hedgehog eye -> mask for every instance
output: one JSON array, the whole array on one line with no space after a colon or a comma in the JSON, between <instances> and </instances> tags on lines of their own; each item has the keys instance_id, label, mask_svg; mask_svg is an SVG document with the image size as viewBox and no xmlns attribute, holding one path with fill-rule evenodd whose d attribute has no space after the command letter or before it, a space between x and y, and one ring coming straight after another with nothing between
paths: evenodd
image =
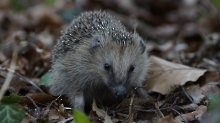
<instances>
[{"instance_id":1,"label":"hedgehog eye","mask_svg":"<svg viewBox=\"0 0 220 123\"><path fill-rule=\"evenodd\" d=\"M110 65L107 63L105 63L104 66L105 70L109 70L108 71L110 70Z\"/></svg>"},{"instance_id":2,"label":"hedgehog eye","mask_svg":"<svg viewBox=\"0 0 220 123\"><path fill-rule=\"evenodd\" d=\"M129 68L129 72L133 72L134 68L135 68L134 65L131 65L130 70Z\"/></svg>"}]
</instances>

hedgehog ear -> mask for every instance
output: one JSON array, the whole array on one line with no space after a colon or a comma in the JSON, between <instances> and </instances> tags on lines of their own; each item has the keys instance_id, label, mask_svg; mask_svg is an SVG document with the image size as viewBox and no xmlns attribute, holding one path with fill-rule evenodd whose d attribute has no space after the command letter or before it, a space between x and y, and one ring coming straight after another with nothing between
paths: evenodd
<instances>
[{"instance_id":1,"label":"hedgehog ear","mask_svg":"<svg viewBox=\"0 0 220 123\"><path fill-rule=\"evenodd\" d=\"M93 52L102 46L102 45L104 41L104 37L99 35L98 36L94 36L92 39L91 43L90 50Z\"/></svg>"},{"instance_id":2,"label":"hedgehog ear","mask_svg":"<svg viewBox=\"0 0 220 123\"><path fill-rule=\"evenodd\" d=\"M141 54L143 54L144 53L146 49L146 45L142 38L136 33L134 33L134 40L136 40L138 42L141 49Z\"/></svg>"},{"instance_id":3,"label":"hedgehog ear","mask_svg":"<svg viewBox=\"0 0 220 123\"><path fill-rule=\"evenodd\" d=\"M146 45L143 40L140 40L140 44L139 44L141 48L141 54L143 54L144 53L146 49Z\"/></svg>"}]
</instances>

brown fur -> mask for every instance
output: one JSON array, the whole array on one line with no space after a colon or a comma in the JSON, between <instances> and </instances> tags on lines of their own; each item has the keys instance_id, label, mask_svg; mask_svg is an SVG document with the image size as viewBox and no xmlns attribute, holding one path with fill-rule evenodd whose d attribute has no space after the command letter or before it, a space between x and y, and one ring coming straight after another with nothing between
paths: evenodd
<instances>
[{"instance_id":1,"label":"brown fur","mask_svg":"<svg viewBox=\"0 0 220 123\"><path fill-rule=\"evenodd\" d=\"M52 64L52 69L50 83L50 92L55 95L66 94L69 98L72 106L81 110L84 111L84 106L89 107L95 98L99 105L109 106L123 99L124 94L134 87L141 86L145 80L148 71L149 61L145 43L141 37L136 33L127 32L120 22L115 20L105 12L96 11L94 12L88 12L84 13L73 21L69 28L65 30L53 51ZM110 66L105 67L106 63Z\"/></svg>"}]
</instances>

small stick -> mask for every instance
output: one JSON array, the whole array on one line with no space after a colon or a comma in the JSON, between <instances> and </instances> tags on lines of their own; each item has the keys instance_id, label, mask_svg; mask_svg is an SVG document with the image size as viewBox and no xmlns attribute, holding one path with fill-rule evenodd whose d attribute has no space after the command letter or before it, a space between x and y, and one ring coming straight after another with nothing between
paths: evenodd
<instances>
[{"instance_id":1,"label":"small stick","mask_svg":"<svg viewBox=\"0 0 220 123\"><path fill-rule=\"evenodd\" d=\"M73 117L70 117L68 118L58 122L59 123L65 123L69 121L73 120Z\"/></svg>"},{"instance_id":2,"label":"small stick","mask_svg":"<svg viewBox=\"0 0 220 123\"><path fill-rule=\"evenodd\" d=\"M184 87L182 85L182 88L181 86L182 90L186 96L190 101L192 104L194 102L190 95L186 92Z\"/></svg>"},{"instance_id":3,"label":"small stick","mask_svg":"<svg viewBox=\"0 0 220 123\"><path fill-rule=\"evenodd\" d=\"M155 103L155 107L159 113L162 118L164 118L164 115L159 108L158 103Z\"/></svg>"},{"instance_id":4,"label":"small stick","mask_svg":"<svg viewBox=\"0 0 220 123\"><path fill-rule=\"evenodd\" d=\"M178 111L171 107L166 107L168 108L164 108L160 110L165 110L170 109L175 112L183 119L184 123L188 123L187 122L183 116L182 117L181 113L178 112Z\"/></svg>"},{"instance_id":5,"label":"small stick","mask_svg":"<svg viewBox=\"0 0 220 123\"><path fill-rule=\"evenodd\" d=\"M0 71L6 71L11 72L15 75L19 77L25 81L26 82L32 85L37 88L37 89L43 93L44 93L43 90L36 85L35 82L28 78L24 76L19 73L18 73L11 69L5 68L0 67Z\"/></svg>"},{"instance_id":6,"label":"small stick","mask_svg":"<svg viewBox=\"0 0 220 123\"><path fill-rule=\"evenodd\" d=\"M26 44L28 43L23 42L25 43L20 43L19 47L15 48L14 52L13 50L12 59L10 65L9 69L10 68L12 71L10 71L8 73L5 81L0 91L0 102L1 100L2 99L4 94L5 94L6 91L9 86L13 76L13 72L11 72L14 71L16 68L16 63L18 55L18 51L22 48L28 45Z\"/></svg>"},{"instance_id":7,"label":"small stick","mask_svg":"<svg viewBox=\"0 0 220 123\"><path fill-rule=\"evenodd\" d=\"M37 111L38 116L40 113L39 107L38 107L33 99L28 96L21 96L21 98L26 98L30 100L33 104L35 107Z\"/></svg>"},{"instance_id":8,"label":"small stick","mask_svg":"<svg viewBox=\"0 0 220 123\"><path fill-rule=\"evenodd\" d=\"M129 106L129 117L131 115L132 111L133 104L134 98L134 94L132 94L131 100Z\"/></svg>"}]
</instances>

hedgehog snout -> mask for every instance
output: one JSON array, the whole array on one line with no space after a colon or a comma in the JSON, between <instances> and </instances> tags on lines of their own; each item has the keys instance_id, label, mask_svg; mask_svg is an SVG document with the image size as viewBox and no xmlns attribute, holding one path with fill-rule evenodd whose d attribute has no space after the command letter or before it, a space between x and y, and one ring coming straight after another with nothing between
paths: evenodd
<instances>
[{"instance_id":1,"label":"hedgehog snout","mask_svg":"<svg viewBox=\"0 0 220 123\"><path fill-rule=\"evenodd\" d=\"M126 94L126 91L125 87L124 87L120 85L120 86L114 88L114 94L116 98L124 98Z\"/></svg>"}]
</instances>

